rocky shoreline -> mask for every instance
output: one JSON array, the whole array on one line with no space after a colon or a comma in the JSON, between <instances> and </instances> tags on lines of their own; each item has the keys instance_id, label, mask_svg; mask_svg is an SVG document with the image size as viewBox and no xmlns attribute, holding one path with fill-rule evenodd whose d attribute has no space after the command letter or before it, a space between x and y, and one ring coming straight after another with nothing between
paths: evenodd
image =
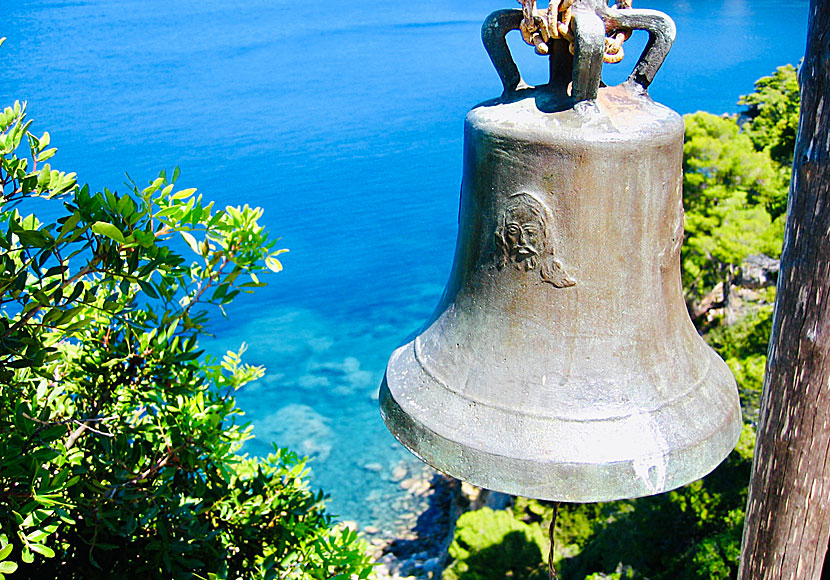
<instances>
[{"instance_id":1,"label":"rocky shoreline","mask_svg":"<svg viewBox=\"0 0 830 580\"><path fill-rule=\"evenodd\" d=\"M371 555L378 564L375 569L376 580L438 580L449 561L448 549L453 539L456 522L462 513L486 506L496 509L503 509L512 501L512 496L483 490L440 473L426 465L420 467L420 472L410 473L405 464L400 464L392 471L392 480L397 482L406 492L404 498L396 503L396 508L401 513L391 533L373 526L358 527L352 521L345 524L358 529L371 546Z\"/></svg>"}]
</instances>

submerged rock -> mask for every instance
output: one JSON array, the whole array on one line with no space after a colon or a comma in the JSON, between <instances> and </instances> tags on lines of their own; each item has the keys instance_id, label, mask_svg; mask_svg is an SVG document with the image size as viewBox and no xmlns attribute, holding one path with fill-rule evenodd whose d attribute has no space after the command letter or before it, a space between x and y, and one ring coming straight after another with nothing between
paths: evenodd
<instances>
[{"instance_id":1,"label":"submerged rock","mask_svg":"<svg viewBox=\"0 0 830 580\"><path fill-rule=\"evenodd\" d=\"M391 479L393 482L397 482L401 481L407 477L408 471L405 465L400 464L393 470Z\"/></svg>"},{"instance_id":2,"label":"submerged rock","mask_svg":"<svg viewBox=\"0 0 830 580\"><path fill-rule=\"evenodd\" d=\"M260 420L257 425L257 437L262 440L274 440L296 451L301 455L305 455L323 461L327 459L331 453L334 440L334 433L330 426L331 420L308 405L298 404L290 404L281 408L274 413Z\"/></svg>"}]
</instances>

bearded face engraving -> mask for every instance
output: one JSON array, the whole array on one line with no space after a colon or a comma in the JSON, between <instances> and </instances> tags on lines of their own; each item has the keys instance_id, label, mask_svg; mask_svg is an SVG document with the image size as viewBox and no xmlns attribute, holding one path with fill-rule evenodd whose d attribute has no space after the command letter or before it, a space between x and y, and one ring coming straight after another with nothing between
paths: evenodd
<instances>
[{"instance_id":1,"label":"bearded face engraving","mask_svg":"<svg viewBox=\"0 0 830 580\"><path fill-rule=\"evenodd\" d=\"M569 277L555 257L553 236L551 230L551 211L542 201L532 194L523 192L510 196L507 204L500 217L499 225L495 234L497 253L497 265L500 270L511 263L518 269L526 272L538 269L542 280L559 288L573 286L577 282Z\"/></svg>"},{"instance_id":2,"label":"bearded face engraving","mask_svg":"<svg viewBox=\"0 0 830 580\"><path fill-rule=\"evenodd\" d=\"M504 238L510 259L526 271L535 269L538 261L540 241L544 240L544 224L541 219L526 207L522 205L505 210Z\"/></svg>"}]
</instances>

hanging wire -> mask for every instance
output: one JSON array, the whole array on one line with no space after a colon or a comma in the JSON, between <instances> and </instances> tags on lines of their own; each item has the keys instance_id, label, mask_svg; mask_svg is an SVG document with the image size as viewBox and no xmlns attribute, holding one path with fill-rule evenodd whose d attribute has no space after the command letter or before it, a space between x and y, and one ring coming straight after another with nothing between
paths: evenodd
<instances>
[{"instance_id":1,"label":"hanging wire","mask_svg":"<svg viewBox=\"0 0 830 580\"><path fill-rule=\"evenodd\" d=\"M550 548L548 560L549 572L549 580L559 580L554 566L555 542L554 535L560 503L555 501L553 508L553 514L549 529Z\"/></svg>"}]
</instances>

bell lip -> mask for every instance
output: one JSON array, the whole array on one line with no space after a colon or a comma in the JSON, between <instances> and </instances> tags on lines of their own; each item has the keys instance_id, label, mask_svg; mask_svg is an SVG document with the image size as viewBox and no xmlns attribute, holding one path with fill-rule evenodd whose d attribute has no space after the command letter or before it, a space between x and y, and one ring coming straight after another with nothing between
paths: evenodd
<instances>
[{"instance_id":1,"label":"bell lip","mask_svg":"<svg viewBox=\"0 0 830 580\"><path fill-rule=\"evenodd\" d=\"M724 461L737 445L743 426L739 403L708 436L688 446L672 449L663 455L663 463L673 471L658 487L641 477L631 477L638 471L634 467L635 459L608 463L574 463L538 462L498 455L464 445L440 435L403 410L393 396L385 373L379 391L379 404L382 419L389 430L404 447L423 462L447 475L493 491L535 499L573 503L590 503L623 500L660 494L684 486L709 474ZM519 476L512 483L503 476L508 473L515 473ZM558 489L568 489L565 494Z\"/></svg>"}]
</instances>

